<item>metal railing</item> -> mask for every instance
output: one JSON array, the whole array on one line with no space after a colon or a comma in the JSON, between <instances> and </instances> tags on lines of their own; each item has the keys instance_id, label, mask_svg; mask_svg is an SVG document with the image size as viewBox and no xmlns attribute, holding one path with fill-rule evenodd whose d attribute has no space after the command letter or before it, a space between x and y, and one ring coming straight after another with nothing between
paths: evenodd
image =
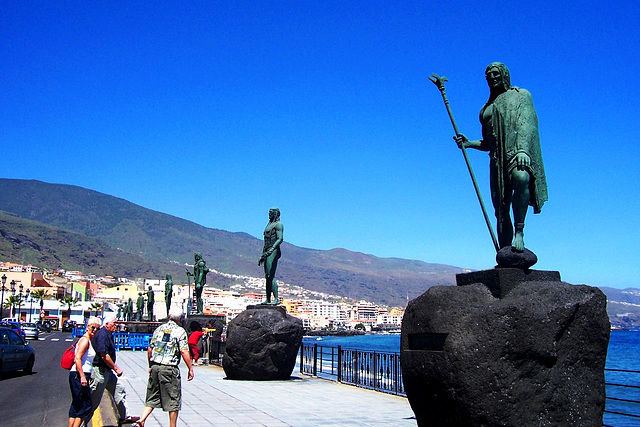
<instances>
[{"instance_id":1,"label":"metal railing","mask_svg":"<svg viewBox=\"0 0 640 427\"><path fill-rule=\"evenodd\" d=\"M341 346L335 347L302 344L300 354L300 373L330 379L334 379L338 382L398 395L405 395L402 379L399 353L386 353L349 349L342 349Z\"/></svg>"},{"instance_id":2,"label":"metal railing","mask_svg":"<svg viewBox=\"0 0 640 427\"><path fill-rule=\"evenodd\" d=\"M333 347L306 344L302 344L299 357L300 373L384 392L406 396L403 387L399 353L385 353L341 348L341 346ZM613 369L605 369L606 402L605 415L605 422L614 423L610 425L632 425L637 422L640 426L640 371Z\"/></svg>"},{"instance_id":3,"label":"metal railing","mask_svg":"<svg viewBox=\"0 0 640 427\"><path fill-rule=\"evenodd\" d=\"M605 368L606 405L605 408L605 426L612 425L610 426L640 424L640 371L617 369L611 369ZM631 377L635 384L629 384Z\"/></svg>"}]
</instances>

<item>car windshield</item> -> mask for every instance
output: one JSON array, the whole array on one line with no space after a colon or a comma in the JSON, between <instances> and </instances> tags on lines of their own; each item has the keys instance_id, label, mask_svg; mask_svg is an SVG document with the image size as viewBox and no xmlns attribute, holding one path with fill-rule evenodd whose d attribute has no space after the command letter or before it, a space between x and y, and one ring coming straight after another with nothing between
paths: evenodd
<instances>
[{"instance_id":1,"label":"car windshield","mask_svg":"<svg viewBox=\"0 0 640 427\"><path fill-rule=\"evenodd\" d=\"M34 328L37 326L33 323L24 323L23 326L23 328Z\"/></svg>"}]
</instances>

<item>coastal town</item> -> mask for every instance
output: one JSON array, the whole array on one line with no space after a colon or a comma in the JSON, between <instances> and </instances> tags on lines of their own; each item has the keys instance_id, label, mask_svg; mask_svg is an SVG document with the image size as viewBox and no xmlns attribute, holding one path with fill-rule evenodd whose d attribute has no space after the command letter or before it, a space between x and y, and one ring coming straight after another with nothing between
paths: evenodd
<instances>
[{"instance_id":1,"label":"coastal town","mask_svg":"<svg viewBox=\"0 0 640 427\"><path fill-rule=\"evenodd\" d=\"M63 270L45 271L37 266L0 261L0 273L2 277L2 297L3 317L10 317L27 322L47 320L57 329L67 320L82 324L90 316L110 312L122 319L122 307L130 301L134 303L141 296L146 297L149 288L153 291L155 301L153 305L154 320L166 318L165 291L166 279L146 278L99 277L79 271L69 271ZM399 332L404 312L402 307L388 307L367 301L355 301L348 298L308 290L301 286L279 282L279 302L293 316L301 319L306 330L357 330L389 332ZM228 277L234 284L227 289L205 286L202 295L205 315L223 316L226 324L251 305L260 304L265 298L265 279L224 273L211 269L210 273ZM181 284L176 280L172 288L171 304L180 306L185 312L193 298L194 287L188 284Z\"/></svg>"}]
</instances>

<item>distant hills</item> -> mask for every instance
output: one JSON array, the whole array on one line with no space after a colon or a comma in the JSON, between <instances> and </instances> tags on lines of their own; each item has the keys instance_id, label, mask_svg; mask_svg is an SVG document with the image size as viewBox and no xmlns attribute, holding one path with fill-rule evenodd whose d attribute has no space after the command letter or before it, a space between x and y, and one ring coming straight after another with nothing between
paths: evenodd
<instances>
[{"instance_id":1,"label":"distant hills","mask_svg":"<svg viewBox=\"0 0 640 427\"><path fill-rule=\"evenodd\" d=\"M0 236L0 257L17 262L30 263L48 268L62 268L100 275L109 274L116 276L158 278L169 272L178 283L185 281L185 263L193 263L193 252L201 252L210 267L224 273L261 277L262 272L256 263L262 248L262 241L246 233L234 233L202 226L192 222L136 205L125 200L81 187L30 180L0 179ZM464 271L458 267L394 258L381 258L344 249L316 250L298 247L285 242L277 277L284 282L321 292L397 306L403 306L433 285L451 285L455 283L455 274ZM210 274L207 281L223 287L230 284L228 277Z\"/></svg>"},{"instance_id":2,"label":"distant hills","mask_svg":"<svg viewBox=\"0 0 640 427\"><path fill-rule=\"evenodd\" d=\"M262 248L262 241L246 233L234 233L202 226L192 222L139 206L122 199L76 186L48 183L32 180L0 179L0 258L20 263L29 263L51 269L81 270L89 274L125 277L163 278L166 273L172 274L177 283L185 283L185 264L192 264L194 252L201 252L210 267L224 273L260 277L263 273L256 263ZM344 249L317 250L298 247L285 242L277 276L281 281L315 291L396 306L405 306L407 299L413 299L433 285L455 285L455 274L464 271L459 267L394 258L381 258ZM609 300L608 309L612 325L621 328L640 328L640 289L602 288ZM224 288L234 283L228 276L208 274L207 282Z\"/></svg>"}]
</instances>

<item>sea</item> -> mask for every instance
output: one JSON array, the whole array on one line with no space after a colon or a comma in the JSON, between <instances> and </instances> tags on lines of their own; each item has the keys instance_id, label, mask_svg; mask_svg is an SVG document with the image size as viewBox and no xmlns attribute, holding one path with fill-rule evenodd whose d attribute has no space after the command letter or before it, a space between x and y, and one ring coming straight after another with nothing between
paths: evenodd
<instances>
[{"instance_id":1,"label":"sea","mask_svg":"<svg viewBox=\"0 0 640 427\"><path fill-rule=\"evenodd\" d=\"M615 400L609 398L623 399L640 402L640 331L623 331L615 330L611 332L605 368L605 372L607 399L604 425L609 426L623 427L640 426L640 403ZM304 344L317 344L321 346L334 347L341 346L342 348L391 353L400 353L400 334L367 334L363 335L344 337L333 336L313 337L304 337ZM619 415L612 412L619 412L637 415L637 417ZM632 371L637 372L620 372L611 370ZM627 387L629 385L637 386L637 388Z\"/></svg>"}]
</instances>

